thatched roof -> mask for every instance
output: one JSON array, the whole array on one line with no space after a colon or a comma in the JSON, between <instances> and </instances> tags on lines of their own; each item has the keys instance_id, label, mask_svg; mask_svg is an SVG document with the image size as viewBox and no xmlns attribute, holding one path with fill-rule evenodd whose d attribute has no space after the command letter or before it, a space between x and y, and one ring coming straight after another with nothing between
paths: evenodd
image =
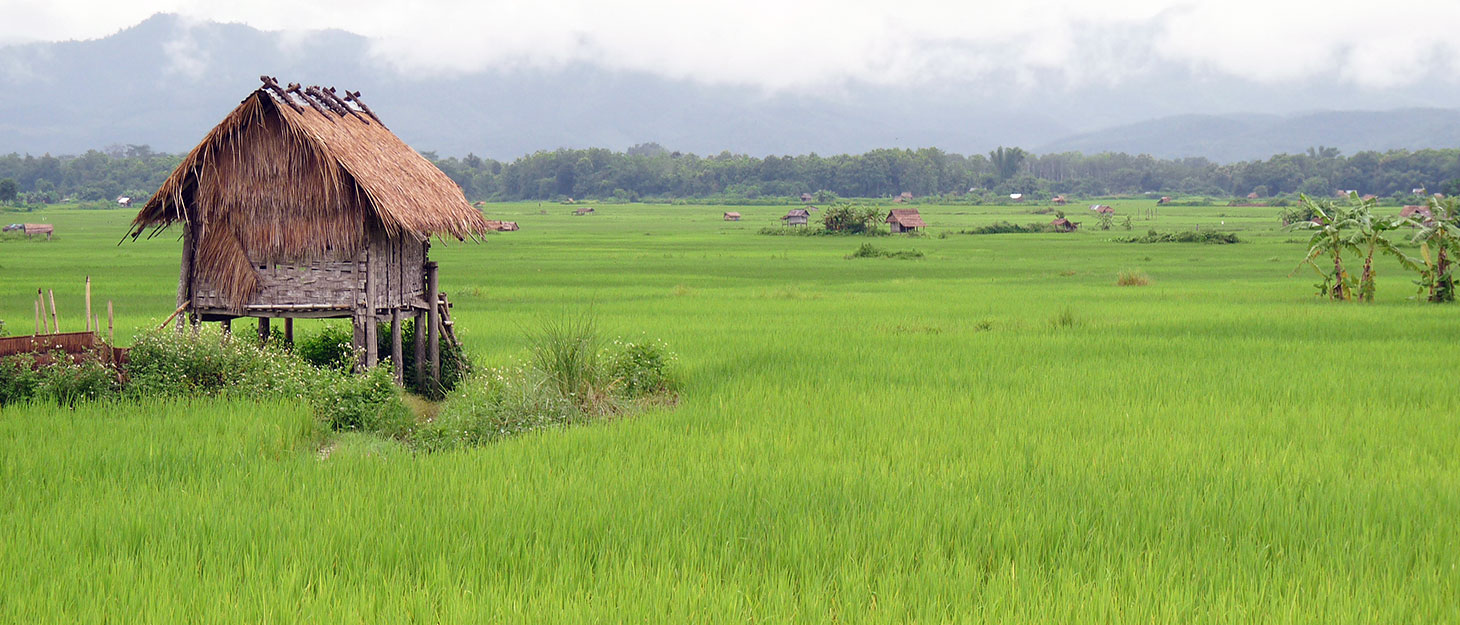
<instances>
[{"instance_id":1,"label":"thatched roof","mask_svg":"<svg viewBox=\"0 0 1460 625\"><path fill-rule=\"evenodd\" d=\"M467 203L457 184L387 129L355 92L336 97L334 89L281 87L271 78L263 77L265 85L249 95L193 148L135 217L130 234L134 239L149 227L156 231L191 218L200 222L195 263L197 274L240 303L257 290L257 279L250 262L297 262L327 258L352 258L366 242L367 224L376 223L389 237L448 235L462 240L488 231L484 217Z\"/></svg>"},{"instance_id":2,"label":"thatched roof","mask_svg":"<svg viewBox=\"0 0 1460 625\"><path fill-rule=\"evenodd\" d=\"M922 228L927 226L916 209L892 209L883 223L896 223L900 225L904 228Z\"/></svg>"},{"instance_id":3,"label":"thatched roof","mask_svg":"<svg viewBox=\"0 0 1460 625\"><path fill-rule=\"evenodd\" d=\"M789 218L800 217L809 217L809 211L806 209L790 209L786 215L780 218L784 220Z\"/></svg>"}]
</instances>

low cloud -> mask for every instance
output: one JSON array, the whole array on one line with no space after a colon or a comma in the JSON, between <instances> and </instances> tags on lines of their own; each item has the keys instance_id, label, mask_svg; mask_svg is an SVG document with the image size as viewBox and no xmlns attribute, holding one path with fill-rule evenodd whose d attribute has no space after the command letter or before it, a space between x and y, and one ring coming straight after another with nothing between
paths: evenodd
<instances>
[{"instance_id":1,"label":"low cloud","mask_svg":"<svg viewBox=\"0 0 1460 625\"><path fill-rule=\"evenodd\" d=\"M0 39L96 37L163 10L208 20L240 22L269 30L342 29L370 37L374 61L402 73L435 75L487 71L511 71L585 63L719 85L743 85L771 92L818 91L849 84L898 85L989 82L989 89L1114 86L1160 67L1177 67L1274 84L1295 81L1332 81L1364 90L1381 90L1438 80L1453 84L1460 46L1445 29L1460 21L1460 3L1396 0L1381 3L1305 0L1167 0L990 2L826 0L741 0L537 1L408 0L399 2L263 0L229 6L202 0L113 3L84 0L17 0L15 19L0 27ZM167 45L176 72L200 71L185 36Z\"/></svg>"}]
</instances>

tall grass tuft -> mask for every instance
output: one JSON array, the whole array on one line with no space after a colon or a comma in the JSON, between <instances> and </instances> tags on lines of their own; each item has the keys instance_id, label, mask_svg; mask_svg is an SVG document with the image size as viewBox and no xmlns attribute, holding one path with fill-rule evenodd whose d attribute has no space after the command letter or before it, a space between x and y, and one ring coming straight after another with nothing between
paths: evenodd
<instances>
[{"instance_id":1,"label":"tall grass tuft","mask_svg":"<svg viewBox=\"0 0 1460 625\"><path fill-rule=\"evenodd\" d=\"M1116 284L1120 286L1146 286L1152 282L1148 275L1141 271L1135 270L1121 270L1118 274Z\"/></svg>"},{"instance_id":2,"label":"tall grass tuft","mask_svg":"<svg viewBox=\"0 0 1460 625\"><path fill-rule=\"evenodd\" d=\"M596 321L589 315L545 321L540 330L529 335L530 365L559 394L585 408L591 408L606 395L604 368L600 359L600 339Z\"/></svg>"}]
</instances>

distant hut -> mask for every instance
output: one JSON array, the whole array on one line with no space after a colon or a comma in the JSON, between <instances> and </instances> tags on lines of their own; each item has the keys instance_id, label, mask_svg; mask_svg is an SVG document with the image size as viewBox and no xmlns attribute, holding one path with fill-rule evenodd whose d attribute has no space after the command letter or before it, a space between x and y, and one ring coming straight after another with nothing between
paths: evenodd
<instances>
[{"instance_id":1,"label":"distant hut","mask_svg":"<svg viewBox=\"0 0 1460 625\"><path fill-rule=\"evenodd\" d=\"M889 224L892 233L914 233L927 226L916 209L891 209L884 222Z\"/></svg>"},{"instance_id":2,"label":"distant hut","mask_svg":"<svg viewBox=\"0 0 1460 625\"><path fill-rule=\"evenodd\" d=\"M786 215L781 218L785 225L790 226L804 226L808 224L809 220L809 212L805 209L790 209Z\"/></svg>"},{"instance_id":3,"label":"distant hut","mask_svg":"<svg viewBox=\"0 0 1460 625\"><path fill-rule=\"evenodd\" d=\"M724 221L739 221L741 218L741 214L737 212L724 212L722 216Z\"/></svg>"},{"instance_id":4,"label":"distant hut","mask_svg":"<svg viewBox=\"0 0 1460 625\"><path fill-rule=\"evenodd\" d=\"M1172 198L1168 196L1162 196L1157 202L1158 205L1163 205L1168 204L1172 202Z\"/></svg>"},{"instance_id":5,"label":"distant hut","mask_svg":"<svg viewBox=\"0 0 1460 625\"><path fill-rule=\"evenodd\" d=\"M1427 206L1419 205L1405 205L1400 212L1400 218L1409 218L1416 219L1427 226L1433 223L1433 216L1431 211Z\"/></svg>"},{"instance_id":6,"label":"distant hut","mask_svg":"<svg viewBox=\"0 0 1460 625\"><path fill-rule=\"evenodd\" d=\"M487 229L495 231L515 231L519 230L517 222L493 220L486 220Z\"/></svg>"},{"instance_id":7,"label":"distant hut","mask_svg":"<svg viewBox=\"0 0 1460 625\"><path fill-rule=\"evenodd\" d=\"M814 198L812 194L808 193L800 193L800 202L811 202Z\"/></svg>"},{"instance_id":8,"label":"distant hut","mask_svg":"<svg viewBox=\"0 0 1460 625\"><path fill-rule=\"evenodd\" d=\"M580 207L575 210L575 214L580 216L594 214L596 210L592 207Z\"/></svg>"},{"instance_id":9,"label":"distant hut","mask_svg":"<svg viewBox=\"0 0 1460 625\"><path fill-rule=\"evenodd\" d=\"M286 90L270 77L261 77L265 85L250 94L184 158L133 220L131 235L134 240L150 227L153 235L173 224L182 224L183 250L177 309L195 322L218 321L226 327L237 317L258 317L260 334L267 334L269 318L284 318L286 336L291 335L293 318L352 318L355 346L365 367L377 364L376 323L390 321L397 381L401 380L400 320L410 314L426 332L416 332L417 376L423 360L432 364L431 377L439 376L439 334L455 337L436 280L436 263L428 261L429 236L449 235L459 240L483 234L489 228L481 213L471 207L452 180L394 135L354 93L290 84Z\"/></svg>"},{"instance_id":10,"label":"distant hut","mask_svg":"<svg viewBox=\"0 0 1460 625\"><path fill-rule=\"evenodd\" d=\"M51 239L54 229L53 225L47 224L37 224L28 223L24 224L16 224L20 227L7 227L7 230L14 230L22 232L28 238L35 235L44 234L47 240Z\"/></svg>"},{"instance_id":11,"label":"distant hut","mask_svg":"<svg viewBox=\"0 0 1460 625\"><path fill-rule=\"evenodd\" d=\"M119 196L116 200L117 205L121 207L130 207L132 204L132 198L127 196Z\"/></svg>"},{"instance_id":12,"label":"distant hut","mask_svg":"<svg viewBox=\"0 0 1460 625\"><path fill-rule=\"evenodd\" d=\"M814 212L819 210L818 207L808 204L803 207L803 208L809 212Z\"/></svg>"},{"instance_id":13,"label":"distant hut","mask_svg":"<svg viewBox=\"0 0 1460 625\"><path fill-rule=\"evenodd\" d=\"M1112 206L1108 205L1095 204L1090 206L1090 210L1095 212L1098 214L1113 214L1114 210Z\"/></svg>"},{"instance_id":14,"label":"distant hut","mask_svg":"<svg viewBox=\"0 0 1460 625\"><path fill-rule=\"evenodd\" d=\"M1247 199L1254 200L1259 198L1259 196L1256 192L1252 192L1247 195Z\"/></svg>"},{"instance_id":15,"label":"distant hut","mask_svg":"<svg viewBox=\"0 0 1460 625\"><path fill-rule=\"evenodd\" d=\"M1051 226L1055 231L1062 232L1073 232L1078 228L1079 224L1071 221L1064 217L1059 217L1051 222Z\"/></svg>"},{"instance_id":16,"label":"distant hut","mask_svg":"<svg viewBox=\"0 0 1460 625\"><path fill-rule=\"evenodd\" d=\"M1372 194L1365 194L1360 198L1365 201L1377 200L1379 196Z\"/></svg>"},{"instance_id":17,"label":"distant hut","mask_svg":"<svg viewBox=\"0 0 1460 625\"><path fill-rule=\"evenodd\" d=\"M1051 200L1053 205L1066 205L1067 201L1065 197L1061 195L1057 195Z\"/></svg>"},{"instance_id":18,"label":"distant hut","mask_svg":"<svg viewBox=\"0 0 1460 625\"><path fill-rule=\"evenodd\" d=\"M1020 193L1012 193L1008 196L1010 200L1017 202L1022 202L1024 198L1024 194Z\"/></svg>"}]
</instances>

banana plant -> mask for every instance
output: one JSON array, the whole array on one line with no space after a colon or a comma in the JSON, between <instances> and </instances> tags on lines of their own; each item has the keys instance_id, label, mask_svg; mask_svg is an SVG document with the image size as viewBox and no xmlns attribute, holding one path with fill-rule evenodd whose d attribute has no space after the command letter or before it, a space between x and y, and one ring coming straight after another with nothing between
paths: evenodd
<instances>
[{"instance_id":1,"label":"banana plant","mask_svg":"<svg viewBox=\"0 0 1460 625\"><path fill-rule=\"evenodd\" d=\"M1348 240L1356 250L1360 250L1364 260L1363 267L1356 291L1359 301L1372 302L1376 291L1376 270L1373 265L1373 260L1376 253L1382 253L1396 257L1401 265L1409 269L1422 272L1421 265L1406 255L1389 239L1385 233L1397 229L1406 222L1398 220L1381 218L1373 213L1377 203L1376 199L1359 199L1356 194L1352 194L1353 205L1348 214L1354 229Z\"/></svg>"},{"instance_id":2,"label":"banana plant","mask_svg":"<svg viewBox=\"0 0 1460 625\"><path fill-rule=\"evenodd\" d=\"M1455 287L1452 272L1452 255L1460 254L1460 226L1457 222L1457 205L1454 198L1439 199L1432 197L1429 201L1430 216L1412 215L1402 222L1417 229L1412 241L1420 244L1423 267L1416 266L1421 276L1419 283L1421 293L1428 291L1428 301L1438 303L1455 301Z\"/></svg>"},{"instance_id":3,"label":"banana plant","mask_svg":"<svg viewBox=\"0 0 1460 625\"><path fill-rule=\"evenodd\" d=\"M1349 234L1359 226L1351 213L1326 201L1316 201L1302 193L1300 200L1304 208L1312 211L1315 216L1312 220L1291 224L1292 228L1313 231L1307 254L1290 275L1302 269L1305 265L1311 266L1322 279L1318 286L1320 295L1330 298L1334 301L1347 301L1353 298L1354 282L1344 267L1342 256L1345 251L1362 253ZM1323 256L1330 257L1333 268L1331 273L1326 272L1313 260Z\"/></svg>"}]
</instances>

